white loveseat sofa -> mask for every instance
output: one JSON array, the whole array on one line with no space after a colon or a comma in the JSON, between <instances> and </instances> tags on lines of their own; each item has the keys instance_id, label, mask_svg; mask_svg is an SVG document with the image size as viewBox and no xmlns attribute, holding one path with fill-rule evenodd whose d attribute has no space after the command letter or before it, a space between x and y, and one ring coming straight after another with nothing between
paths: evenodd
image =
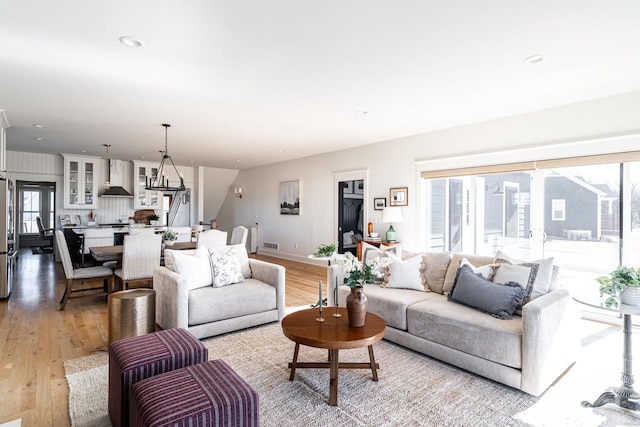
<instances>
[{"instance_id":1,"label":"white loveseat sofa","mask_svg":"<svg viewBox=\"0 0 640 427\"><path fill-rule=\"evenodd\" d=\"M575 362L579 348L579 339L576 331L579 313L567 290L557 287L557 277L552 282L549 291L526 303L522 308L521 315L515 314L507 320L497 318L471 307L447 300L461 261L464 257L474 265L478 266L495 262L494 257L484 257L456 254L428 253L422 255L421 273L429 291L383 287L377 284L366 284L364 292L368 299L368 311L384 318L387 324L385 339L535 396L542 394L559 376ZM329 305L333 304L334 289L337 283L339 305L344 306L350 288L342 284L344 276L340 266L334 264L328 269Z\"/></svg>"},{"instance_id":2,"label":"white loveseat sofa","mask_svg":"<svg viewBox=\"0 0 640 427\"><path fill-rule=\"evenodd\" d=\"M222 253L232 248L236 251L241 264L243 281L218 288L213 286L208 260L199 259L195 256L197 251L208 251L204 248L196 250L180 251L165 250L165 266L157 267L154 272L153 286L156 292L156 322L162 329L177 328L186 328L199 339L280 320L285 316L285 268L275 264L248 258L245 245L230 245L214 249ZM185 270L180 272L179 265ZM209 274L208 284L205 278ZM186 257L195 258L191 260Z\"/></svg>"}]
</instances>

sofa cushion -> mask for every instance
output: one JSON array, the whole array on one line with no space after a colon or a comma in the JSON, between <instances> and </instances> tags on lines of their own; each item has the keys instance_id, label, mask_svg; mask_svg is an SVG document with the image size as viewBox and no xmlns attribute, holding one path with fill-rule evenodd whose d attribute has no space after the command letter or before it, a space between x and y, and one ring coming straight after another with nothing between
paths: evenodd
<instances>
[{"instance_id":1,"label":"sofa cushion","mask_svg":"<svg viewBox=\"0 0 640 427\"><path fill-rule=\"evenodd\" d=\"M479 310L501 319L511 319L516 309L522 302L527 292L525 288L521 287L518 283L508 282L501 284L494 283L478 274L474 273L469 265L464 265L459 268L457 276L451 291L448 295L448 300L453 302L460 303Z\"/></svg>"},{"instance_id":2,"label":"sofa cushion","mask_svg":"<svg viewBox=\"0 0 640 427\"><path fill-rule=\"evenodd\" d=\"M390 253L386 253L385 256L392 260L391 264L386 268L383 281L380 285L382 287L394 288L411 289L422 291L430 291L422 274L423 262L423 257L419 255L403 260L403 259Z\"/></svg>"},{"instance_id":3,"label":"sofa cushion","mask_svg":"<svg viewBox=\"0 0 640 427\"><path fill-rule=\"evenodd\" d=\"M494 257L471 255L459 254L455 254L451 257L451 261L448 267L444 281L443 288L441 293L446 294L451 291L452 286L462 259L466 258L472 265L476 266L480 266L494 263Z\"/></svg>"},{"instance_id":4,"label":"sofa cushion","mask_svg":"<svg viewBox=\"0 0 640 427\"><path fill-rule=\"evenodd\" d=\"M212 274L214 287L221 287L242 282L244 279L241 269L240 261L238 259L235 252L235 248L231 247L227 253L216 252L215 250L209 251L210 257L211 274Z\"/></svg>"},{"instance_id":5,"label":"sofa cushion","mask_svg":"<svg viewBox=\"0 0 640 427\"><path fill-rule=\"evenodd\" d=\"M164 263L165 267L172 271L176 271L173 253L177 251L171 249L165 248L164 252ZM186 255L194 255L196 251L195 249L189 249L187 250L179 250L180 253Z\"/></svg>"},{"instance_id":6,"label":"sofa cushion","mask_svg":"<svg viewBox=\"0 0 640 427\"><path fill-rule=\"evenodd\" d=\"M424 295L432 296L429 300L416 303L408 307L407 314L408 332L421 338L488 360L515 368L520 369L522 356L522 317L515 315L511 320L504 320L489 316L465 305L450 302L443 296L432 292Z\"/></svg>"},{"instance_id":7,"label":"sofa cushion","mask_svg":"<svg viewBox=\"0 0 640 427\"><path fill-rule=\"evenodd\" d=\"M189 292L188 301L188 322L189 326L201 324L258 313L276 309L276 288L255 279L246 279L244 282L219 288L209 287L196 289Z\"/></svg>"},{"instance_id":8,"label":"sofa cushion","mask_svg":"<svg viewBox=\"0 0 640 427\"><path fill-rule=\"evenodd\" d=\"M230 249L234 249L237 257L240 263L242 273L244 278L248 278L252 277L251 269L249 263L248 253L244 244L238 244L234 245L227 245L218 247L208 248L210 254L214 251L220 253L229 253Z\"/></svg>"},{"instance_id":9,"label":"sofa cushion","mask_svg":"<svg viewBox=\"0 0 640 427\"><path fill-rule=\"evenodd\" d=\"M175 272L179 274L186 279L187 287L189 290L212 285L212 275L208 251L203 246L192 254L182 253L182 251L174 251L172 258Z\"/></svg>"},{"instance_id":10,"label":"sofa cushion","mask_svg":"<svg viewBox=\"0 0 640 427\"><path fill-rule=\"evenodd\" d=\"M521 310L523 305L529 302L533 288L539 265L534 263L526 263L515 265L501 263L497 268L492 280L495 283L500 284L515 283L525 290L525 294L523 299L519 304L517 308Z\"/></svg>"},{"instance_id":11,"label":"sofa cushion","mask_svg":"<svg viewBox=\"0 0 640 427\"><path fill-rule=\"evenodd\" d=\"M552 285L554 274L557 276L558 267L553 264L555 258L552 257L540 260L528 261L519 260L514 258L499 250L498 250L495 257L495 261L499 263L503 262L507 262L514 265L520 264L524 264L528 265L533 263L539 265L530 298L532 300L552 290Z\"/></svg>"},{"instance_id":12,"label":"sofa cushion","mask_svg":"<svg viewBox=\"0 0 640 427\"><path fill-rule=\"evenodd\" d=\"M388 325L401 330L407 330L407 324L406 317L407 307L418 302L428 300L432 293L420 292L413 290L384 288L375 284L366 284L364 287L364 293L367 297L368 303L367 311L382 317ZM349 287L343 285L339 287L340 297L340 301L344 301L347 294L351 291Z\"/></svg>"},{"instance_id":13,"label":"sofa cushion","mask_svg":"<svg viewBox=\"0 0 640 427\"><path fill-rule=\"evenodd\" d=\"M428 252L423 255L423 261L424 269L423 273L428 287L431 291L442 294L445 278L451 259L451 255L446 252Z\"/></svg>"}]
</instances>

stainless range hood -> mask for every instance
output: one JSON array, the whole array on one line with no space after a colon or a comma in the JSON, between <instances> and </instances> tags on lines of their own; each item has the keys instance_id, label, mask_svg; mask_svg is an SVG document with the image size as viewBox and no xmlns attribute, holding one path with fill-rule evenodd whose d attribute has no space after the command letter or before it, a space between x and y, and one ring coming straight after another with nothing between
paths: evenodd
<instances>
[{"instance_id":1,"label":"stainless range hood","mask_svg":"<svg viewBox=\"0 0 640 427\"><path fill-rule=\"evenodd\" d=\"M123 176L124 162L120 160L108 160L109 164L109 171L107 180L111 185L107 187L106 184L104 192L99 197L124 198L133 198L133 195L129 193L126 189L122 187Z\"/></svg>"}]
</instances>

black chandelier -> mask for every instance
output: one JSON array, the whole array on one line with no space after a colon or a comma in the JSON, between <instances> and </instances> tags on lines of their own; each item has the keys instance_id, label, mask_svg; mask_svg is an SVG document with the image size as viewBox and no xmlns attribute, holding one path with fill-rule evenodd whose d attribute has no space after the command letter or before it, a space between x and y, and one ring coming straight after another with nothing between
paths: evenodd
<instances>
[{"instance_id":1,"label":"black chandelier","mask_svg":"<svg viewBox=\"0 0 640 427\"><path fill-rule=\"evenodd\" d=\"M145 188L146 190L159 191L183 191L185 188L182 174L178 172L177 168L172 159L168 153L168 128L172 125L168 124L162 124L165 129L165 150L161 153L163 153L156 175L150 178L146 177ZM165 179L164 167L167 160L168 159L179 178L180 182L179 186L171 186L168 179Z\"/></svg>"}]
</instances>

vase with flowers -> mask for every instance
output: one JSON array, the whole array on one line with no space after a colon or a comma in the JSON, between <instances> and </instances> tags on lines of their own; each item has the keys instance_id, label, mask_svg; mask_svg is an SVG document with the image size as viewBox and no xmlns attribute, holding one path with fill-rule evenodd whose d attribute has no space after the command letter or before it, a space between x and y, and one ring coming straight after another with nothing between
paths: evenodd
<instances>
[{"instance_id":1,"label":"vase with flowers","mask_svg":"<svg viewBox=\"0 0 640 427\"><path fill-rule=\"evenodd\" d=\"M364 290L364 285L374 283L375 278L380 276L385 268L392 262L391 258L384 256L377 257L365 263L360 262L352 253L347 253L343 255L334 255L331 260L334 265L339 265L346 276L343 283L351 288L351 292L348 296L346 302L349 325L352 327L360 327L364 326L368 302Z\"/></svg>"}]
</instances>

